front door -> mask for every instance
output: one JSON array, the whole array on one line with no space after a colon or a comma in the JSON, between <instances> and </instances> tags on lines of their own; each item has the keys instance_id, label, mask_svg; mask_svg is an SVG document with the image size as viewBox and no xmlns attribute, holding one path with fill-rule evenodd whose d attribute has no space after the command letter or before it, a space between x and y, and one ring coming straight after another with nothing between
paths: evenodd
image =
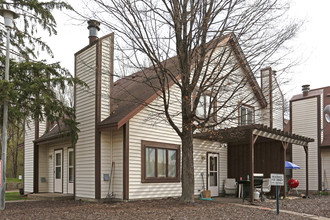
<instances>
[{"instance_id":1,"label":"front door","mask_svg":"<svg viewBox=\"0 0 330 220\"><path fill-rule=\"evenodd\" d=\"M218 154L209 153L208 156L208 190L212 191L211 192L211 196L217 196L219 195L218 174Z\"/></svg>"},{"instance_id":2,"label":"front door","mask_svg":"<svg viewBox=\"0 0 330 220\"><path fill-rule=\"evenodd\" d=\"M68 184L68 192L69 194L73 194L74 180L74 153L73 148L69 148L68 151L68 181L69 179Z\"/></svg>"},{"instance_id":3,"label":"front door","mask_svg":"<svg viewBox=\"0 0 330 220\"><path fill-rule=\"evenodd\" d=\"M62 150L55 150L55 157L54 166L55 164L54 174L55 184L54 182L55 187L54 188L54 192L57 192L62 193L62 184L63 186L62 179L62 170L63 172L62 165Z\"/></svg>"}]
</instances>

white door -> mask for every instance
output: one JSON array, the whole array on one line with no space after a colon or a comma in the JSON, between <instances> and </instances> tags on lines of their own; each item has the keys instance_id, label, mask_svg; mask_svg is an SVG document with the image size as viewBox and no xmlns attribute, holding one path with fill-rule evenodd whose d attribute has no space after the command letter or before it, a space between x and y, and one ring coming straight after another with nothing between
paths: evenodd
<instances>
[{"instance_id":1,"label":"white door","mask_svg":"<svg viewBox=\"0 0 330 220\"><path fill-rule=\"evenodd\" d=\"M62 168L62 150L55 150L55 159L54 163L55 165L54 174L55 184L54 191L62 193L62 174L63 169Z\"/></svg>"},{"instance_id":2,"label":"white door","mask_svg":"<svg viewBox=\"0 0 330 220\"><path fill-rule=\"evenodd\" d=\"M212 191L211 192L211 196L219 196L219 192L218 177L218 154L208 154L208 190Z\"/></svg>"},{"instance_id":3,"label":"white door","mask_svg":"<svg viewBox=\"0 0 330 220\"><path fill-rule=\"evenodd\" d=\"M68 192L69 194L73 194L74 180L74 153L73 148L69 148L68 151Z\"/></svg>"}]
</instances>

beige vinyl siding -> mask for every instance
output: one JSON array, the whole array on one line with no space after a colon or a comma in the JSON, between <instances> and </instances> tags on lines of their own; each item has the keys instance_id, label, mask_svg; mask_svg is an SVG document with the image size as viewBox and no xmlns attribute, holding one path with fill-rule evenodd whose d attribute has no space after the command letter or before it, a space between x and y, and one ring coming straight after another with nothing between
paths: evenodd
<instances>
[{"instance_id":1,"label":"beige vinyl siding","mask_svg":"<svg viewBox=\"0 0 330 220\"><path fill-rule=\"evenodd\" d=\"M109 193L112 194L113 192L113 196L118 199L123 199L123 129L112 131L102 132L101 137L101 198L105 198L107 196L110 182L103 179L103 174L109 174L110 176L111 170L112 162L114 162L114 168L112 172L111 186Z\"/></svg>"},{"instance_id":2,"label":"beige vinyl siding","mask_svg":"<svg viewBox=\"0 0 330 220\"><path fill-rule=\"evenodd\" d=\"M46 121L40 121L39 124L39 137L43 136L45 134L46 128Z\"/></svg>"},{"instance_id":3,"label":"beige vinyl siding","mask_svg":"<svg viewBox=\"0 0 330 220\"><path fill-rule=\"evenodd\" d=\"M195 170L194 168L195 178L195 189L194 194L197 195L200 193L203 188L203 182L201 174L203 171L204 179L204 185L207 189L207 180L206 182L207 174L207 152L214 153L219 153L218 171L219 179L218 177L219 194L223 193L224 180L227 178L227 149L226 145L218 142L214 142L206 140L194 139L193 143L194 145L194 164Z\"/></svg>"},{"instance_id":4,"label":"beige vinyl siding","mask_svg":"<svg viewBox=\"0 0 330 220\"><path fill-rule=\"evenodd\" d=\"M307 137L312 138L316 141L308 144L309 163L309 190L318 190L318 157L317 150L318 146L317 139L317 97L292 102L292 133L298 134ZM293 178L298 179L300 183L298 189L306 190L306 186L305 175L306 171L305 156L305 152L302 146L293 145L292 152L292 159L294 163L302 168L298 170L293 170Z\"/></svg>"},{"instance_id":5,"label":"beige vinyl siding","mask_svg":"<svg viewBox=\"0 0 330 220\"><path fill-rule=\"evenodd\" d=\"M261 80L262 91L267 102L268 103L266 108L263 109L263 119L262 123L265 125L270 126L270 107L269 102L270 104L270 86L269 79L270 69L266 69L261 71L262 75Z\"/></svg>"},{"instance_id":6,"label":"beige vinyl siding","mask_svg":"<svg viewBox=\"0 0 330 220\"><path fill-rule=\"evenodd\" d=\"M283 125L284 115L283 109L284 103L284 98L282 94L279 86L277 82L276 76L271 69L266 69L262 70L262 75L261 79L262 91L266 100L268 104L266 108L263 111L263 124L270 126L270 111L272 110L272 112L273 128L274 128L282 130L284 129ZM269 75L272 74L271 85L270 84L270 79ZM270 90L273 90L271 91L272 97L270 95ZM271 100L272 102L272 106L270 104ZM272 108L271 110L270 107L272 107Z\"/></svg>"},{"instance_id":7,"label":"beige vinyl siding","mask_svg":"<svg viewBox=\"0 0 330 220\"><path fill-rule=\"evenodd\" d=\"M110 113L110 65L112 57L110 52L112 48L111 47L111 36L101 40L102 49L101 66L102 64L101 73L101 121L109 117Z\"/></svg>"},{"instance_id":8,"label":"beige vinyl siding","mask_svg":"<svg viewBox=\"0 0 330 220\"><path fill-rule=\"evenodd\" d=\"M323 143L324 135L324 133L323 128L324 130L323 124L324 120L323 122L325 116L324 111L323 113L325 107L324 104L324 92L322 92L320 95L320 131L321 129L320 134L320 144ZM322 91L324 90L320 90Z\"/></svg>"},{"instance_id":9,"label":"beige vinyl siding","mask_svg":"<svg viewBox=\"0 0 330 220\"><path fill-rule=\"evenodd\" d=\"M101 180L101 198L105 198L108 192L110 181L105 181L103 177L104 174L106 174L110 175L111 168L112 162L112 156L111 158L112 150L112 135L110 131L106 131L101 133ZM112 191L112 189L110 189L110 194Z\"/></svg>"},{"instance_id":10,"label":"beige vinyl siding","mask_svg":"<svg viewBox=\"0 0 330 220\"><path fill-rule=\"evenodd\" d=\"M52 162L52 158L49 158L48 151L48 147L45 146L41 147L39 145L39 180L38 178L39 191L40 193L47 192L48 192L48 183L50 179L47 177L49 177L48 173L49 173L48 167L48 163L50 163ZM46 178L46 182L42 183L41 180L42 177Z\"/></svg>"},{"instance_id":11,"label":"beige vinyl siding","mask_svg":"<svg viewBox=\"0 0 330 220\"><path fill-rule=\"evenodd\" d=\"M96 46L94 45L84 51L76 55L76 76L88 84L89 88L82 88L77 85L76 92L76 119L79 123L78 128L80 129L79 136L76 146L75 158L76 162L76 197L95 198L95 85L96 63Z\"/></svg>"},{"instance_id":12,"label":"beige vinyl siding","mask_svg":"<svg viewBox=\"0 0 330 220\"><path fill-rule=\"evenodd\" d=\"M330 188L330 149L322 149L321 155L322 161L322 170L321 168L322 176L322 190L326 189L327 188L329 192Z\"/></svg>"},{"instance_id":13,"label":"beige vinyl siding","mask_svg":"<svg viewBox=\"0 0 330 220\"><path fill-rule=\"evenodd\" d=\"M150 108L146 107L129 121L129 199L152 198L174 196L181 196L181 182L173 183L141 183L141 140L160 142L164 143L181 145L181 140L177 134L165 120L162 114L158 114ZM176 101L177 95L180 96L179 90L174 85L170 89L172 96L170 108L170 113L175 113L181 109L180 103ZM162 108L162 100L158 98L151 103L151 106ZM173 119L177 125L181 125L181 116L178 116Z\"/></svg>"},{"instance_id":14,"label":"beige vinyl siding","mask_svg":"<svg viewBox=\"0 0 330 220\"><path fill-rule=\"evenodd\" d=\"M284 106L284 98L281 92L275 76L273 74L273 80L272 78L273 84L272 98L273 104L273 128L279 129L282 130L284 129L283 125L284 119L284 114L283 110Z\"/></svg>"},{"instance_id":15,"label":"beige vinyl siding","mask_svg":"<svg viewBox=\"0 0 330 220\"><path fill-rule=\"evenodd\" d=\"M62 149L62 179L63 183L62 188L64 194L68 194L68 149L72 146L71 142L67 139L68 140L61 140L55 143L48 144L39 146L39 192L54 192L54 173L55 155L54 151ZM41 179L42 177L46 178L46 182L42 184Z\"/></svg>"},{"instance_id":16,"label":"beige vinyl siding","mask_svg":"<svg viewBox=\"0 0 330 220\"><path fill-rule=\"evenodd\" d=\"M261 107L259 102L255 95L251 86L247 79L246 74L242 68L240 68L230 73L229 79L225 81L228 85L223 85L220 92L218 96L218 100L217 107L222 106L224 102L226 102L225 107L219 111L217 116L219 120L228 119L222 123L219 127L220 129L228 127L238 126L239 122L239 112L238 107L240 103L255 107L254 108L255 112L255 123L262 123L262 116ZM238 64L239 62L234 54L229 51L229 47L218 47L216 51L212 56L213 56L212 60L219 60L219 56L226 50L224 57L222 60L223 61L227 59L226 57L230 56L228 63L224 65L224 69L222 71L221 76L223 76L229 72L227 71L231 71L232 66ZM212 74L212 72L216 66L217 61L215 64L210 64L207 70L205 65L203 71L208 71L206 74L208 76ZM242 87L232 95L236 88L239 83ZM197 86L202 82L200 78ZM230 100L227 102L225 101Z\"/></svg>"},{"instance_id":17,"label":"beige vinyl siding","mask_svg":"<svg viewBox=\"0 0 330 220\"><path fill-rule=\"evenodd\" d=\"M35 126L34 122L32 122L28 124L25 124L24 146L24 191L27 192L33 192L33 180L34 174L33 170L34 164L34 142L33 144L35 133Z\"/></svg>"},{"instance_id":18,"label":"beige vinyl siding","mask_svg":"<svg viewBox=\"0 0 330 220\"><path fill-rule=\"evenodd\" d=\"M141 183L141 140L181 145L181 141L179 137L166 120L162 112L146 107L130 120L129 129L129 198L131 199L164 197L181 195L181 183ZM206 172L206 160L201 162L201 155L211 152L219 153L219 168L220 172L219 185L219 194L223 189L223 182L227 175L227 148L221 148L220 143L207 141L194 140L195 182L195 194L198 195L199 191L202 187L201 172ZM233 112L229 119L220 128L238 126L238 106L240 102L254 107L255 111L255 123L262 123L262 114L260 104L257 100L250 85L246 81L246 85L232 97L225 108L220 111L218 117L224 117ZM181 98L179 89L174 86L170 88L171 97L170 112L171 115L179 115L174 119L175 125L181 126L181 107L180 102ZM227 90L222 92L220 96L219 104L230 97L230 92L233 88L235 82L239 82L244 76L242 69L238 69L232 76L231 84L226 87ZM151 103L151 107L162 110L163 104L161 98L158 98ZM234 63L237 58L232 58Z\"/></svg>"}]
</instances>

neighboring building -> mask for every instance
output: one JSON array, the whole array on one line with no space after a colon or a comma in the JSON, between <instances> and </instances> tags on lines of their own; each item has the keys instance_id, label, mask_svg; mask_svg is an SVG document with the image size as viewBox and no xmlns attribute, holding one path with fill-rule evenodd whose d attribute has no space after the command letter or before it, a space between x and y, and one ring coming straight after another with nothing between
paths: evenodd
<instances>
[{"instance_id":1,"label":"neighboring building","mask_svg":"<svg viewBox=\"0 0 330 220\"><path fill-rule=\"evenodd\" d=\"M162 109L162 101L155 90L144 83L146 73L150 78L156 73L152 70L136 73L113 82L112 74L113 68L113 33L98 39L95 35L90 37L90 44L75 54L75 75L88 84L88 89L79 87L75 88L75 97L76 119L79 123L79 139L75 146L70 145L69 138L58 132L66 130L63 126L60 130L57 125L49 128L49 132L44 134L47 122L33 125L26 129L25 142L25 177L24 188L25 192L53 192L74 194L76 198L101 199L106 198L109 191L115 199L133 199L181 196L180 174L181 170L181 139L166 121L154 116L154 110L146 107L147 103ZM235 77L246 78L247 83L236 96L231 98L228 106L236 105L237 109L234 113L236 119L225 124L223 129L213 131L213 135L203 134L195 134L194 145L195 195L199 194L204 185L201 174L203 172L207 189L211 190L212 196L219 196L223 191L223 181L229 177L238 178L256 172L264 172L268 178L270 172L283 172L286 147L289 142L305 146L312 140L303 137L283 132L283 97L277 84L274 72L271 68L262 69L262 89L258 84L248 64L239 66L235 73ZM231 58L235 61L234 65L246 61L234 35L226 35L216 47L222 48L225 46L234 51ZM176 114L182 110L180 104L175 98L170 108L171 114L179 116L173 118L178 125L181 121L181 114ZM168 89L172 97L180 96L180 90L174 85ZM177 61L175 57L168 60L169 68L176 68ZM111 185L107 177L114 167ZM229 127L243 125L238 129ZM225 136L220 132L229 132ZM233 162L240 162L236 167ZM257 160L254 167L254 156ZM249 98L243 99L247 93ZM271 147L266 147L269 142ZM197 111L203 112L202 108Z\"/></svg>"},{"instance_id":2,"label":"neighboring building","mask_svg":"<svg viewBox=\"0 0 330 220\"><path fill-rule=\"evenodd\" d=\"M325 107L330 104L330 86L311 90L310 89L309 85L303 85L303 93L293 96L290 102L290 122L291 132L296 133L313 138L316 142L311 143L309 147L309 155L308 159L309 167L309 189L315 191L325 190L325 188L329 189L330 185L330 125L328 125L325 119L325 115L323 111ZM300 166L302 168L298 170L293 170L293 178L300 181L299 189L306 187L306 182L305 180L306 172L305 168L306 164L304 156L305 155L304 151L298 148L292 148L292 162Z\"/></svg>"}]
</instances>

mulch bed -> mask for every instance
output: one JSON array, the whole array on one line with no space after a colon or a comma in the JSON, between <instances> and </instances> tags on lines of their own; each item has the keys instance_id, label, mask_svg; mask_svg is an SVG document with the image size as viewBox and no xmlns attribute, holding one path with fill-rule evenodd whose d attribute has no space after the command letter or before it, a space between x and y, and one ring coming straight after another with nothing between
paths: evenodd
<instances>
[{"instance_id":1,"label":"mulch bed","mask_svg":"<svg viewBox=\"0 0 330 220\"><path fill-rule=\"evenodd\" d=\"M296 197L289 197L285 199L280 200L279 205L280 209L288 210L296 212L310 214L318 216L326 217L330 218L330 196L313 195L308 198ZM274 200L266 200L266 202L258 203L256 203L256 205L276 209L276 200L272 199Z\"/></svg>"},{"instance_id":2,"label":"mulch bed","mask_svg":"<svg viewBox=\"0 0 330 220\"><path fill-rule=\"evenodd\" d=\"M198 200L194 203L184 203L172 197L167 199L151 200L144 200L125 202L99 203L95 203L80 201L32 201L12 203L7 203L5 211L0 211L0 219L209 219L274 219L306 219L302 217L285 213L280 213L280 215L276 215L276 212L264 209L258 209L233 205L215 201L200 201ZM326 217L330 217L329 208L330 197L323 196L309 199L289 200L281 200L281 208L293 211L315 214L319 214ZM256 204L272 208L276 207L275 202L265 202ZM314 210L316 207L320 208L318 212Z\"/></svg>"}]
</instances>

